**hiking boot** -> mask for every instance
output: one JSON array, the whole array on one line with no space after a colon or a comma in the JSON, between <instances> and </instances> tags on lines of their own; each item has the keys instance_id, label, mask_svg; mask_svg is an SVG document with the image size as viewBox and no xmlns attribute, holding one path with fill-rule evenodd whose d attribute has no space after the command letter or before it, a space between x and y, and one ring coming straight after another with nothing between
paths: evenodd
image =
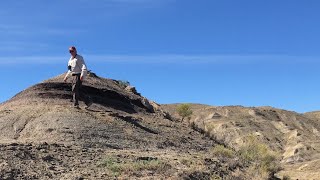
<instances>
[{"instance_id":1,"label":"hiking boot","mask_svg":"<svg viewBox=\"0 0 320 180\"><path fill-rule=\"evenodd\" d=\"M75 108L79 108L79 104L74 104L73 107Z\"/></svg>"},{"instance_id":2,"label":"hiking boot","mask_svg":"<svg viewBox=\"0 0 320 180\"><path fill-rule=\"evenodd\" d=\"M87 104L86 102L86 108L88 108L94 103L90 100Z\"/></svg>"},{"instance_id":3,"label":"hiking boot","mask_svg":"<svg viewBox=\"0 0 320 180\"><path fill-rule=\"evenodd\" d=\"M88 101L84 104L86 104L86 108L89 108L93 103L92 99L90 98L92 97L88 97Z\"/></svg>"}]
</instances>

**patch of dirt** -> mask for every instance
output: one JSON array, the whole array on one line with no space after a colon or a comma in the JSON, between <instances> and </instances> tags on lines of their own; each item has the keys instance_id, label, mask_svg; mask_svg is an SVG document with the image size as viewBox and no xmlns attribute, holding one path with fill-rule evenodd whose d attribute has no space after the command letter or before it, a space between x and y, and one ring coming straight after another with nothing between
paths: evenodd
<instances>
[{"instance_id":1,"label":"patch of dirt","mask_svg":"<svg viewBox=\"0 0 320 180\"><path fill-rule=\"evenodd\" d=\"M229 164L216 159L205 152L193 151L184 152L172 150L168 150L164 151L155 149L135 149L119 150L100 148L87 148L79 146L71 146L60 144L50 144L46 143L36 144L27 144L12 143L8 144L1 144L0 147L1 154L0 159L0 179L6 180L17 179L169 179L200 179L214 177L233 177Z\"/></svg>"}]
</instances>

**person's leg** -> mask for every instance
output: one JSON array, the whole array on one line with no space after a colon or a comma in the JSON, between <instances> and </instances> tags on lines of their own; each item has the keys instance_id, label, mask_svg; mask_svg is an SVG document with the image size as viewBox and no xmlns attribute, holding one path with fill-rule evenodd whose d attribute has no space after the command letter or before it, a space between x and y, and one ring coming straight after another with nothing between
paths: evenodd
<instances>
[{"instance_id":1,"label":"person's leg","mask_svg":"<svg viewBox=\"0 0 320 180\"><path fill-rule=\"evenodd\" d=\"M81 84L80 76L76 75L75 78L76 79L74 84L73 87L73 98L74 106L78 106L79 105L80 87L82 83Z\"/></svg>"}]
</instances>

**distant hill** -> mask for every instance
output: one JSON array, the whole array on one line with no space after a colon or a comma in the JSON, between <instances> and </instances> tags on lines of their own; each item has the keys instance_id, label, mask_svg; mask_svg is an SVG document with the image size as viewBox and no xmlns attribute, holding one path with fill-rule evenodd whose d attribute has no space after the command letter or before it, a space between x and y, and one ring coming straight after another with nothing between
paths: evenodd
<instances>
[{"instance_id":1,"label":"distant hill","mask_svg":"<svg viewBox=\"0 0 320 180\"><path fill-rule=\"evenodd\" d=\"M320 175L318 170L320 167L320 112L313 112L304 114L268 107L255 107L227 106L221 107L196 104L189 104L193 112L191 119L187 123L192 124L206 133L217 141L225 144L233 148L237 149L245 143L247 135L252 135L268 146L282 155L282 163L285 168L280 174L285 174L290 175L294 179L319 179ZM162 106L164 110L171 112L173 117L180 118L175 111L179 104L168 104Z\"/></svg>"}]
</instances>

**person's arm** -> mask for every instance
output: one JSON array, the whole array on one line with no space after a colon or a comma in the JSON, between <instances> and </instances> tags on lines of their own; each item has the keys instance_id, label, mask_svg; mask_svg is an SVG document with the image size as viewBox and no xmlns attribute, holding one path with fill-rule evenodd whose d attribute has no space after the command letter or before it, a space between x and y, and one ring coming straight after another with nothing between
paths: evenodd
<instances>
[{"instance_id":1,"label":"person's arm","mask_svg":"<svg viewBox=\"0 0 320 180\"><path fill-rule=\"evenodd\" d=\"M65 77L64 78L64 82L66 82L68 78L71 73L71 71L69 69Z\"/></svg>"},{"instance_id":2,"label":"person's arm","mask_svg":"<svg viewBox=\"0 0 320 180\"><path fill-rule=\"evenodd\" d=\"M71 68L70 61L69 59L68 65L68 69L67 73L64 78L64 82L66 82L68 78L71 73Z\"/></svg>"},{"instance_id":3,"label":"person's arm","mask_svg":"<svg viewBox=\"0 0 320 180\"><path fill-rule=\"evenodd\" d=\"M81 72L80 79L82 82L85 77L86 77L87 73L87 68L83 58L82 59L82 63Z\"/></svg>"}]
</instances>

